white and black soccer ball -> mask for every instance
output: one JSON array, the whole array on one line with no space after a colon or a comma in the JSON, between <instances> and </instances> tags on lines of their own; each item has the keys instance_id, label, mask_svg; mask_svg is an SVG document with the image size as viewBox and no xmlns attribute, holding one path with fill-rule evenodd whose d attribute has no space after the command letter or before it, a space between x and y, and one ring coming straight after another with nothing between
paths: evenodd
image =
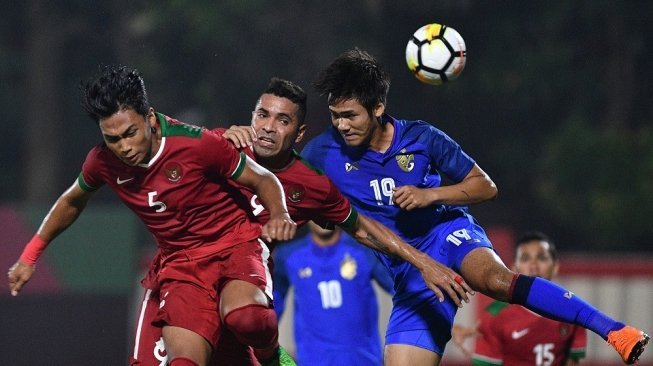
<instances>
[{"instance_id":1,"label":"white and black soccer ball","mask_svg":"<svg viewBox=\"0 0 653 366\"><path fill-rule=\"evenodd\" d=\"M466 63L466 45L461 35L455 30L447 26L436 23L432 23L419 28L411 37L406 47L406 61L409 68L420 81L432 85L439 85L457 78L463 70Z\"/></svg>"}]
</instances>

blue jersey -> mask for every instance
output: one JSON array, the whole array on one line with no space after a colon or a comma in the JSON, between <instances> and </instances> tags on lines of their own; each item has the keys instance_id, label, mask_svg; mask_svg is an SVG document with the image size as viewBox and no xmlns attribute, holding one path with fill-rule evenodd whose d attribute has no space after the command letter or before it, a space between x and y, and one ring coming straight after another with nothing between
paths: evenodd
<instances>
[{"instance_id":1,"label":"blue jersey","mask_svg":"<svg viewBox=\"0 0 653 366\"><path fill-rule=\"evenodd\" d=\"M408 185L424 188L438 187L444 177L455 183L462 181L475 165L475 161L461 149L459 145L442 131L425 122L400 120L384 115L382 123L393 123L394 135L390 146L383 154L364 147L349 147L335 128L330 128L307 144L302 154L311 164L325 172L342 192L360 212L385 224L411 245L458 272L465 254L479 246L492 247L483 230L475 221L465 206L438 205L407 211L393 204L393 188ZM383 255L378 255L393 274L395 292L393 311L387 333L423 329L428 329L434 337L444 334L441 338L433 339L435 346L424 346L441 354L448 338L457 306L449 299L441 305L425 284L418 270L406 262Z\"/></svg>"},{"instance_id":2,"label":"blue jersey","mask_svg":"<svg viewBox=\"0 0 653 366\"><path fill-rule=\"evenodd\" d=\"M274 305L279 318L283 312L285 295L291 285L294 289L294 332L297 349L297 360L299 365L382 365L382 353L379 337L377 300L371 281L374 280L388 292L392 292L392 280L387 270L376 258L370 249L357 243L343 232L335 245L327 247L318 247L310 235L287 244L279 245L275 251L274 290Z\"/></svg>"}]
</instances>

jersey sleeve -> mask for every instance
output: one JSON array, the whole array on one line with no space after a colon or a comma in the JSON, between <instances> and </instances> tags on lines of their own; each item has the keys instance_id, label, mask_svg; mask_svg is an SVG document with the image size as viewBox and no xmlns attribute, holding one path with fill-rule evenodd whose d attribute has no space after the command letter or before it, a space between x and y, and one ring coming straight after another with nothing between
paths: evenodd
<instances>
[{"instance_id":1,"label":"jersey sleeve","mask_svg":"<svg viewBox=\"0 0 653 366\"><path fill-rule=\"evenodd\" d=\"M224 138L214 130L208 131L206 130L202 132L197 156L198 160L203 161L208 170L221 176L234 179L238 178L244 169L246 164L246 155L236 149L234 145Z\"/></svg>"},{"instance_id":2,"label":"jersey sleeve","mask_svg":"<svg viewBox=\"0 0 653 366\"><path fill-rule=\"evenodd\" d=\"M325 166L326 149L325 148L326 144L325 140L326 132L320 135L319 135L308 142L303 149L300 154L304 158L313 166L323 171Z\"/></svg>"},{"instance_id":3,"label":"jersey sleeve","mask_svg":"<svg viewBox=\"0 0 653 366\"><path fill-rule=\"evenodd\" d=\"M587 330L578 326L574 326L574 332L572 337L570 349L569 353L569 357L575 359L579 360L586 357L587 337Z\"/></svg>"},{"instance_id":4,"label":"jersey sleeve","mask_svg":"<svg viewBox=\"0 0 653 366\"><path fill-rule=\"evenodd\" d=\"M472 365L478 366L503 365L503 356L502 343L498 336L499 325L494 323L494 317L486 316L480 320L481 322L478 327L479 335L476 339L475 351L472 357Z\"/></svg>"},{"instance_id":5,"label":"jersey sleeve","mask_svg":"<svg viewBox=\"0 0 653 366\"><path fill-rule=\"evenodd\" d=\"M99 147L94 147L88 154L82 166L82 169L78 177L77 181L81 189L87 192L92 192L98 189L105 184L105 180L102 178L100 161L98 157L100 152Z\"/></svg>"},{"instance_id":6,"label":"jersey sleeve","mask_svg":"<svg viewBox=\"0 0 653 366\"><path fill-rule=\"evenodd\" d=\"M442 131L432 126L428 126L428 133L421 134L420 138L427 139L424 143L427 146L431 160L438 171L442 173L455 182L461 182L476 163L471 157L464 152L458 143Z\"/></svg>"}]
</instances>

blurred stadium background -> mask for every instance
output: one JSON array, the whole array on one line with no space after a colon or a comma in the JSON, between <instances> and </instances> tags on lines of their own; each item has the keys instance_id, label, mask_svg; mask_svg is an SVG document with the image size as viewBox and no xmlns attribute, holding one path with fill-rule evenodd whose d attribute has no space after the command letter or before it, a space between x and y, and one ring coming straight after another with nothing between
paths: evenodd
<instances>
[{"instance_id":1,"label":"blurred stadium background","mask_svg":"<svg viewBox=\"0 0 653 366\"><path fill-rule=\"evenodd\" d=\"M421 1L340 1L298 2L286 0L203 1L167 0L156 2L119 0L108 2L27 0L22 2L4 1L0 35L0 109L4 113L0 138L0 221L2 225L0 266L10 267L58 195L75 180L88 148L101 141L97 128L79 108L78 85L105 64L123 64L138 68L144 75L152 104L157 110L189 122L213 127L248 123L255 100L272 75L295 80L309 92L309 139L330 123L325 103L309 86L319 69L340 53L355 46L369 50L385 64L393 78L388 112L399 117L428 120L454 137L492 177L501 191L498 199L471 209L489 231L501 255L509 263L511 240L523 230L540 229L553 237L562 253L562 272L557 280L614 316L653 332L653 252L651 248L653 201L653 85L651 16L653 1L505 1L500 3L463 0ZM104 188L72 229L56 240L41 261L34 279L19 298L10 298L5 280L0 287L0 365L125 365L132 341L132 320L140 271L154 244L135 217ZM403 51L408 38L419 26L436 21L454 27L466 40L469 62L458 80L438 88L419 83L406 68ZM600 339L590 338L589 365L617 365L618 361ZM473 324L475 311L484 303L480 296L457 317L462 323ZM443 365L465 364L454 346L450 346ZM641 365L653 365L653 351L644 353ZM289 325L284 321L282 341L288 342ZM390 302L383 298L386 313Z\"/></svg>"}]
</instances>

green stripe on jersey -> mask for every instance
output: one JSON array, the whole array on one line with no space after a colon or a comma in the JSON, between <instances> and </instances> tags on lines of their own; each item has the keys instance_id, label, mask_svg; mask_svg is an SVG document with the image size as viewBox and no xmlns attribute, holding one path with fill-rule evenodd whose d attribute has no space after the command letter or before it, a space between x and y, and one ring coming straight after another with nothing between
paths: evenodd
<instances>
[{"instance_id":1,"label":"green stripe on jersey","mask_svg":"<svg viewBox=\"0 0 653 366\"><path fill-rule=\"evenodd\" d=\"M80 171L80 173L77 180L79 185L81 189L87 192L93 192L97 190L97 188L91 186L85 182L84 178L82 173Z\"/></svg>"},{"instance_id":2,"label":"green stripe on jersey","mask_svg":"<svg viewBox=\"0 0 653 366\"><path fill-rule=\"evenodd\" d=\"M160 124L161 128L161 132L163 137L172 136L185 136L189 137L200 138L203 127L188 124L184 123L172 125L168 124L163 114L157 112L156 114Z\"/></svg>"},{"instance_id":3,"label":"green stripe on jersey","mask_svg":"<svg viewBox=\"0 0 653 366\"><path fill-rule=\"evenodd\" d=\"M351 207L351 209L350 213L345 221L338 225L345 228L349 228L354 226L357 221L358 217L358 213L353 206L349 206Z\"/></svg>"},{"instance_id":4,"label":"green stripe on jersey","mask_svg":"<svg viewBox=\"0 0 653 366\"><path fill-rule=\"evenodd\" d=\"M497 362L492 362L488 360L484 359L481 359L474 357L472 359L472 365L475 366L498 366L503 364L502 362L496 363Z\"/></svg>"},{"instance_id":5,"label":"green stripe on jersey","mask_svg":"<svg viewBox=\"0 0 653 366\"><path fill-rule=\"evenodd\" d=\"M324 175L324 172L320 169L314 166L309 162L302 157L296 150L292 150L293 154L295 158L310 169L315 172L319 175Z\"/></svg>"},{"instance_id":6,"label":"green stripe on jersey","mask_svg":"<svg viewBox=\"0 0 653 366\"><path fill-rule=\"evenodd\" d=\"M240 161L234 172L231 176L230 178L235 180L236 179L241 175L245 168L246 164L247 157L245 153L241 151L240 156Z\"/></svg>"},{"instance_id":7,"label":"green stripe on jersey","mask_svg":"<svg viewBox=\"0 0 653 366\"><path fill-rule=\"evenodd\" d=\"M499 314L502 310L509 306L509 304L505 302L498 301L494 301L485 308L485 311L493 316L495 316Z\"/></svg>"}]
</instances>

